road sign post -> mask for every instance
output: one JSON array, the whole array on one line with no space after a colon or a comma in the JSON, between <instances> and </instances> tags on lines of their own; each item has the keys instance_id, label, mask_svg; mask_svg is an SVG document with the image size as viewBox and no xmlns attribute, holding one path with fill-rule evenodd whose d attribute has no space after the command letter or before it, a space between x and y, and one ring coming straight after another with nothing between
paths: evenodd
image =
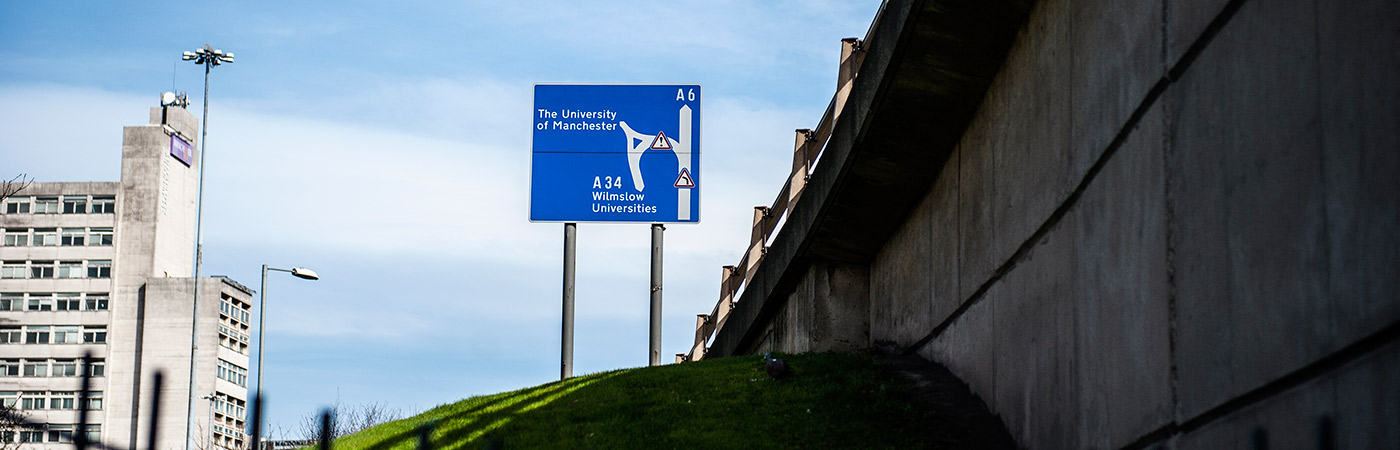
<instances>
[{"instance_id":1,"label":"road sign post","mask_svg":"<svg viewBox=\"0 0 1400 450\"><path fill-rule=\"evenodd\" d=\"M649 365L658 365L660 351L662 235L665 223L698 223L700 219L700 131L701 85L602 84L535 84L534 99L529 220L533 222L565 222L564 304L561 346L561 379L570 377L572 365L574 277L573 273L575 222L652 223L651 307L649 338Z\"/></svg>"}]
</instances>

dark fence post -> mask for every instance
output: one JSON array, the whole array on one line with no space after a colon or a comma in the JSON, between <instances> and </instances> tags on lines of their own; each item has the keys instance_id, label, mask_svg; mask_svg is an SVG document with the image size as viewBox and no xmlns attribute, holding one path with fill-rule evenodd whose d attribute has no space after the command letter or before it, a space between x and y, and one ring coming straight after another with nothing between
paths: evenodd
<instances>
[{"instance_id":1,"label":"dark fence post","mask_svg":"<svg viewBox=\"0 0 1400 450\"><path fill-rule=\"evenodd\" d=\"M331 409L325 409L322 414L319 449L324 450L330 450L331 446L333 421Z\"/></svg>"},{"instance_id":2,"label":"dark fence post","mask_svg":"<svg viewBox=\"0 0 1400 450\"><path fill-rule=\"evenodd\" d=\"M252 426L251 450L261 450L260 443L263 400L261 394L255 394L253 398L252 411Z\"/></svg>"},{"instance_id":3,"label":"dark fence post","mask_svg":"<svg viewBox=\"0 0 1400 450\"><path fill-rule=\"evenodd\" d=\"M152 450L157 450L158 436L158 427L160 414L161 394L163 386L163 372L158 371L154 374L149 427L148 448Z\"/></svg>"},{"instance_id":4,"label":"dark fence post","mask_svg":"<svg viewBox=\"0 0 1400 450\"><path fill-rule=\"evenodd\" d=\"M91 363L92 356L91 352L85 352L81 362L82 377L78 400L78 421L73 440L76 450L86 450L89 443L87 438L88 410L88 406L90 393Z\"/></svg>"}]
</instances>

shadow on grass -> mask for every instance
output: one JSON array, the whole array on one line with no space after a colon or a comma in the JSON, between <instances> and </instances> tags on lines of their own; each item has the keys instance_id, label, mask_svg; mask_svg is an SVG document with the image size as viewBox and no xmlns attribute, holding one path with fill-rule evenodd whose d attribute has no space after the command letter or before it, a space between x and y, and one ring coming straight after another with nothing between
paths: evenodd
<instances>
[{"instance_id":1,"label":"shadow on grass","mask_svg":"<svg viewBox=\"0 0 1400 450\"><path fill-rule=\"evenodd\" d=\"M428 425L433 427L431 448L454 449L468 448L476 443L485 434L509 422L514 414L529 411L559 399L587 385L615 376L620 372L613 372L567 379L536 388L492 396L478 404L462 410L453 411L454 405L444 405L429 411L418 418L387 424L390 428L402 428L364 448L366 450L383 450L416 448L421 426ZM342 439L336 447L349 447L344 444L355 444Z\"/></svg>"},{"instance_id":2,"label":"shadow on grass","mask_svg":"<svg viewBox=\"0 0 1400 450\"><path fill-rule=\"evenodd\" d=\"M494 408L480 409L470 417L462 416L458 421L441 423L434 435L433 441L444 445L433 445L434 449L453 450L479 447L480 441L486 434L507 424L518 414L523 414L561 399L587 386L613 377L623 373L619 371L574 378L558 384L551 389L540 389L513 402L497 402Z\"/></svg>"}]
</instances>

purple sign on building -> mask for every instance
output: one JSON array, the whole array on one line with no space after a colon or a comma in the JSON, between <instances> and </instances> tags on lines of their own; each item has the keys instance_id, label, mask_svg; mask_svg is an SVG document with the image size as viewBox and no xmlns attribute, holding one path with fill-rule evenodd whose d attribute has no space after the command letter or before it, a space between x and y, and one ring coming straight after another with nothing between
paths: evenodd
<instances>
[{"instance_id":1,"label":"purple sign on building","mask_svg":"<svg viewBox=\"0 0 1400 450\"><path fill-rule=\"evenodd\" d=\"M192 160L193 150L191 146L175 134L171 134L170 149L170 154L187 166L192 166Z\"/></svg>"}]
</instances>

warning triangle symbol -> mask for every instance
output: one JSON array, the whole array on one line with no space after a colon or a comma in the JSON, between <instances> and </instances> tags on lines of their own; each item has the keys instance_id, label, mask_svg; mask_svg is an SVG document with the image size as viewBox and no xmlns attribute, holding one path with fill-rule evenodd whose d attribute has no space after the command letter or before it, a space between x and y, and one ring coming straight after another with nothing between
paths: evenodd
<instances>
[{"instance_id":1,"label":"warning triangle symbol","mask_svg":"<svg viewBox=\"0 0 1400 450\"><path fill-rule=\"evenodd\" d=\"M674 185L675 187L680 188L694 188L695 184L689 173L687 169L682 169Z\"/></svg>"},{"instance_id":2,"label":"warning triangle symbol","mask_svg":"<svg viewBox=\"0 0 1400 450\"><path fill-rule=\"evenodd\" d=\"M658 131L658 134L651 145L649 149L658 150L672 150L672 147L670 143L668 138L664 134L664 132Z\"/></svg>"}]
</instances>

